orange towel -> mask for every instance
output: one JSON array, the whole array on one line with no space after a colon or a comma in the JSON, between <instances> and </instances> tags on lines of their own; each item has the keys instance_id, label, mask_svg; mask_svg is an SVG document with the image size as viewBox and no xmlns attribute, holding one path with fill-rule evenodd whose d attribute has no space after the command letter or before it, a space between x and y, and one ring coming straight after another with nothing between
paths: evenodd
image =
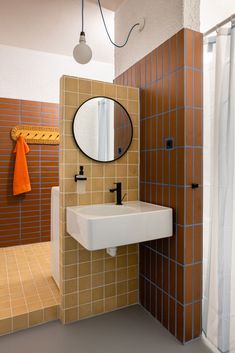
<instances>
[{"instance_id":1,"label":"orange towel","mask_svg":"<svg viewBox=\"0 0 235 353\"><path fill-rule=\"evenodd\" d=\"M13 184L13 195L17 195L23 193L31 191L31 188L27 164L26 155L29 151L29 148L25 140L22 136L19 136L17 140L15 149L14 149L13 153L17 153L16 154Z\"/></svg>"}]
</instances>

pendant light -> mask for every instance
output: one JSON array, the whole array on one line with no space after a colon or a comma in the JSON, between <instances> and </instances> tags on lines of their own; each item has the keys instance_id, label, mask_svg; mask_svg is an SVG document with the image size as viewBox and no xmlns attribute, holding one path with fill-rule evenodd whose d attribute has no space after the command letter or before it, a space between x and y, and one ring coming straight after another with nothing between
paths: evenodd
<instances>
[{"instance_id":1,"label":"pendant light","mask_svg":"<svg viewBox=\"0 0 235 353\"><path fill-rule=\"evenodd\" d=\"M86 41L84 29L84 0L82 0L82 30L80 34L79 44L75 46L75 47L73 51L73 56L76 61L81 64L86 64L91 60L92 56L92 51L90 47L86 44Z\"/></svg>"},{"instance_id":2,"label":"pendant light","mask_svg":"<svg viewBox=\"0 0 235 353\"><path fill-rule=\"evenodd\" d=\"M73 56L76 61L81 64L86 64L91 60L92 56L92 51L90 47L86 44L86 41L84 29L84 0L82 0L82 30L80 34L79 44L75 46L74 50L73 51ZM139 27L139 31L140 33L143 29L145 25L145 19L143 18L140 19L139 22L134 24L129 31L126 39L123 44L117 44L112 40L107 27L104 16L100 0L97 0L105 30L110 41L112 45L113 45L118 48L123 48L127 43L129 39L131 34L135 27Z\"/></svg>"}]
</instances>

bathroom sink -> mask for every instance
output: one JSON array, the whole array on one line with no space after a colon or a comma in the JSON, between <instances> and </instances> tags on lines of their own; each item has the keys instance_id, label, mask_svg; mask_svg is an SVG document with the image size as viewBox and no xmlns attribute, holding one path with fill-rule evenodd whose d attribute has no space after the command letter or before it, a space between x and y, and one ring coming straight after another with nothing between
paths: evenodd
<instances>
[{"instance_id":1,"label":"bathroom sink","mask_svg":"<svg viewBox=\"0 0 235 353\"><path fill-rule=\"evenodd\" d=\"M172 236L172 227L173 223L172 216L172 209L139 201L126 202L122 205L107 204L82 206L67 207L67 232L84 247L89 250L97 250L102 249L151 240L168 237Z\"/></svg>"}]
</instances>

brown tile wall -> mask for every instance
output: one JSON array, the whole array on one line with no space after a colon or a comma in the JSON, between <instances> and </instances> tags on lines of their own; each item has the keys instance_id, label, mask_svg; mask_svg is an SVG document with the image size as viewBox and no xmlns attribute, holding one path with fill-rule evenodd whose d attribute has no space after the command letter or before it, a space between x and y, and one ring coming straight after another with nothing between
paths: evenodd
<instances>
[{"instance_id":1,"label":"brown tile wall","mask_svg":"<svg viewBox=\"0 0 235 353\"><path fill-rule=\"evenodd\" d=\"M61 136L60 151L60 258L61 319L63 323L68 323L137 303L139 299L138 252L138 245L123 246L118 248L117 256L113 257L108 256L105 250L93 251L87 251L66 232L66 221L65 212L67 206L96 204L110 202L115 203L115 196L108 191L113 187L113 183L119 181L123 183L123 193L127 193L126 200L138 200L139 162L139 140L138 136L139 124L139 90L135 88L129 88L107 83L64 76L61 80L61 94L60 99L61 107L60 132ZM134 131L133 140L129 150L123 157L113 163L97 163L86 157L77 147L72 136L72 121L78 106L92 96L105 96L118 100L129 112L133 123ZM77 194L73 175L78 173L80 164L84 166L84 171L88 179L86 183L86 194Z\"/></svg>"},{"instance_id":2,"label":"brown tile wall","mask_svg":"<svg viewBox=\"0 0 235 353\"><path fill-rule=\"evenodd\" d=\"M183 29L133 66L115 80L115 83L141 88L140 145L140 200L167 206L174 208L174 234L172 238L144 243L140 244L140 300L142 305L183 343L199 336L201 332L202 261L202 34L190 30ZM173 140L173 149L166 149L166 141L169 138ZM192 189L191 183L198 183L200 188Z\"/></svg>"},{"instance_id":3,"label":"brown tile wall","mask_svg":"<svg viewBox=\"0 0 235 353\"><path fill-rule=\"evenodd\" d=\"M59 181L58 174L59 170L58 151L58 146L46 145L29 145L30 149L27 159L32 191L23 195L13 196L12 189L14 162L15 156L12 152L15 144L10 137L10 130L17 125L38 125L58 126L59 110L58 104L12 99L0 98L0 247L31 243L50 240L50 199L51 187L57 185Z\"/></svg>"},{"instance_id":4,"label":"brown tile wall","mask_svg":"<svg viewBox=\"0 0 235 353\"><path fill-rule=\"evenodd\" d=\"M131 135L132 131L130 122L127 114L119 105L115 104L114 109L114 153L115 159L120 157L120 156L128 147L131 140Z\"/></svg>"}]
</instances>

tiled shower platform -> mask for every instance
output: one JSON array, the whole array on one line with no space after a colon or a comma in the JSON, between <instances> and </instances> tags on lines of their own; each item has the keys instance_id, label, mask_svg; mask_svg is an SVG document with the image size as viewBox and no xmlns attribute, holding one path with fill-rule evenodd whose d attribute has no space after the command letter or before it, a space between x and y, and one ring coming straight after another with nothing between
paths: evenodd
<instances>
[{"instance_id":1,"label":"tiled shower platform","mask_svg":"<svg viewBox=\"0 0 235 353\"><path fill-rule=\"evenodd\" d=\"M50 264L50 241L44 243L40 243L3 248L0 248L0 335L6 334L46 322L57 319L59 311L59 291L51 275Z\"/></svg>"}]
</instances>

